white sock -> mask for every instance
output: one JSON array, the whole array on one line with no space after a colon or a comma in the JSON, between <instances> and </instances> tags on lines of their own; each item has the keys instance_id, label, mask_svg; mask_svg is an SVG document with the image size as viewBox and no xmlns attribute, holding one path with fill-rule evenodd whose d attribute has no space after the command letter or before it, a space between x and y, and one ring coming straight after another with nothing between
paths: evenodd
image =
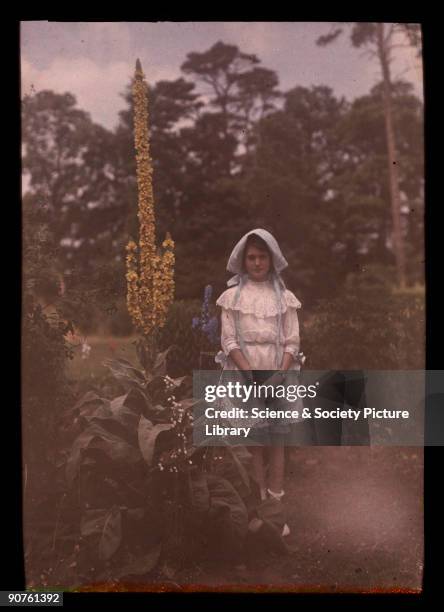
<instances>
[{"instance_id":1,"label":"white sock","mask_svg":"<svg viewBox=\"0 0 444 612\"><path fill-rule=\"evenodd\" d=\"M267 489L268 492L270 496L279 501L281 500L285 493L285 491L283 490L279 493L277 493L271 490L272 489Z\"/></svg>"}]
</instances>

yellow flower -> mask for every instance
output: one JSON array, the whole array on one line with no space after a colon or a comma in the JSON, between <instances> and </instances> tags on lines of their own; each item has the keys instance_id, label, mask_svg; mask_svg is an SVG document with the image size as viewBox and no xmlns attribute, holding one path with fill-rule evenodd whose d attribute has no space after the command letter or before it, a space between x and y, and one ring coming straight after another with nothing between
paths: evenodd
<instances>
[{"instance_id":1,"label":"yellow flower","mask_svg":"<svg viewBox=\"0 0 444 612\"><path fill-rule=\"evenodd\" d=\"M146 335L156 329L164 326L169 308L174 298L174 242L168 232L162 244L164 252L159 254L156 247L154 202L152 182L152 168L149 145L147 87L140 62L137 60L132 89L134 106L134 134L138 196L139 241L137 245L132 239L126 247L127 253L126 261L127 267L127 307L135 325Z\"/></svg>"}]
</instances>

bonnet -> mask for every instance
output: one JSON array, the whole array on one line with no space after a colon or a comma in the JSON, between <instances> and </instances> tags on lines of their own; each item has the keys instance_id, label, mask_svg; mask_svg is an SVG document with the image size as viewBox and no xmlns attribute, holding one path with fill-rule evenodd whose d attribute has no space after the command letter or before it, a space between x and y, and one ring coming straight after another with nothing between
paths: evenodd
<instances>
[{"instance_id":1,"label":"bonnet","mask_svg":"<svg viewBox=\"0 0 444 612\"><path fill-rule=\"evenodd\" d=\"M241 281L243 271L242 267L244 250L248 237L253 234L257 235L264 240L271 252L274 271L281 285L285 287L284 283L280 276L280 272L288 266L288 263L284 257L277 241L271 233L264 229L259 228L250 231L243 236L234 247L227 263L227 270L236 274L227 282L228 287L238 285Z\"/></svg>"}]
</instances>

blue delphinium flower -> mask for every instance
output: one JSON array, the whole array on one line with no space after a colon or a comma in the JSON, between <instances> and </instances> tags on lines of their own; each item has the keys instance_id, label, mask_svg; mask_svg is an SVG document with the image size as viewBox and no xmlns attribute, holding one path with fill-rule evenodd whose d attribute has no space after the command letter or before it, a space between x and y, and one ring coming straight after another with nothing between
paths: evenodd
<instances>
[{"instance_id":1,"label":"blue delphinium flower","mask_svg":"<svg viewBox=\"0 0 444 612\"><path fill-rule=\"evenodd\" d=\"M212 344L218 343L218 320L216 316L212 316L209 320L203 327L202 325L202 330L207 336L207 337Z\"/></svg>"},{"instance_id":2,"label":"blue delphinium flower","mask_svg":"<svg viewBox=\"0 0 444 612\"><path fill-rule=\"evenodd\" d=\"M210 343L214 344L218 343L218 321L216 316L210 317L210 303L213 291L212 287L210 284L205 287L204 294L200 317L193 317L192 322L192 329L201 330L207 337Z\"/></svg>"}]
</instances>

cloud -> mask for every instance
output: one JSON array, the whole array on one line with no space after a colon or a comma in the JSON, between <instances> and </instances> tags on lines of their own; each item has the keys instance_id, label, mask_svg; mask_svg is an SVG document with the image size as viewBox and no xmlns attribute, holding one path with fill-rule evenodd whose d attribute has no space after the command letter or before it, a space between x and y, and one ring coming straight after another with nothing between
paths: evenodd
<instances>
[{"instance_id":1,"label":"cloud","mask_svg":"<svg viewBox=\"0 0 444 612\"><path fill-rule=\"evenodd\" d=\"M207 49L218 40L238 46L243 52L256 54L264 67L277 71L281 89L286 90L297 85L327 84L339 95L352 99L367 92L380 78L380 70L377 59L360 58L360 50L351 47L348 30L332 47L319 49L315 43L317 37L328 29L328 24L320 22L219 22L161 23L139 22L22 22L22 92L28 92L32 83L36 90L51 89L59 93L70 92L76 97L79 107L90 113L93 120L113 130L118 120L118 111L126 106L120 94L124 92L132 77L136 58L140 58L148 82L152 84L160 80L171 80L181 77L180 65L189 49L197 48ZM422 95L422 74L419 60L415 59L413 50L408 47L396 49L392 72L394 76L408 69L402 77L414 83L417 94Z\"/></svg>"},{"instance_id":2,"label":"cloud","mask_svg":"<svg viewBox=\"0 0 444 612\"><path fill-rule=\"evenodd\" d=\"M52 62L53 58L92 57L100 63L105 65L120 60L124 60L130 56L133 40L128 24L120 22L66 22L30 21L21 23L21 47L24 52L34 53L33 60L38 66L47 66Z\"/></svg>"},{"instance_id":3,"label":"cloud","mask_svg":"<svg viewBox=\"0 0 444 612\"><path fill-rule=\"evenodd\" d=\"M242 51L256 53L264 66L277 71L281 89L287 90L298 85L309 86L323 84L331 86L338 95L346 93L349 98L359 95L368 88L368 79L362 80L363 73L356 52L351 46L347 36L342 36L328 49L321 48L316 45L317 38L329 30L329 22L259 22L243 23L233 22L223 24L227 38L238 44ZM374 71L374 65L369 68ZM370 74L370 81L374 80Z\"/></svg>"},{"instance_id":4,"label":"cloud","mask_svg":"<svg viewBox=\"0 0 444 612\"><path fill-rule=\"evenodd\" d=\"M91 114L92 119L111 130L116 126L118 119L118 112L127 106L121 96L130 82L134 72L134 63L121 61L111 62L104 67L86 57L68 58L59 57L54 59L48 67L39 69L23 54L21 65L22 94L29 93L32 85L36 92L46 89L50 89L58 93L70 92L75 96L79 107ZM161 79L177 78L169 69L156 68L151 69L147 77L151 83Z\"/></svg>"},{"instance_id":5,"label":"cloud","mask_svg":"<svg viewBox=\"0 0 444 612\"><path fill-rule=\"evenodd\" d=\"M79 24L86 35L90 34L94 39L96 45L101 46L105 43L112 42L118 42L120 48L130 48L132 40L129 24L122 22L85 22L80 24Z\"/></svg>"},{"instance_id":6,"label":"cloud","mask_svg":"<svg viewBox=\"0 0 444 612\"><path fill-rule=\"evenodd\" d=\"M232 43L237 44L242 51L248 53L256 53L260 58L272 54L276 51L276 46L279 42L279 33L275 24L268 22L222 22L224 37Z\"/></svg>"}]
</instances>

